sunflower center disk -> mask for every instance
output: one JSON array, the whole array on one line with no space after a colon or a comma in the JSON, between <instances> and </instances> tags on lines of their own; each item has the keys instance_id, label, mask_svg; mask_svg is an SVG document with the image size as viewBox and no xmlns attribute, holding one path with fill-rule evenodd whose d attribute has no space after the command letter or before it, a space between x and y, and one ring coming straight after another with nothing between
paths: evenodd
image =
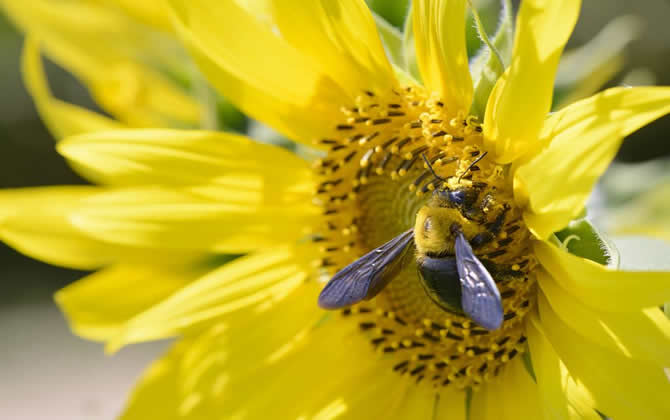
<instances>
[{"instance_id":1,"label":"sunflower center disk","mask_svg":"<svg viewBox=\"0 0 670 420\"><path fill-rule=\"evenodd\" d=\"M532 304L530 290L534 283L533 270L536 265L529 248L530 236L514 203L506 168L485 157L473 165L486 152L482 147L482 130L475 118L452 112L437 98L431 96L421 87L412 86L398 92L377 93L365 92L357 98L355 107L342 109L343 117L330 136L318 142L329 147L328 155L314 164L320 181L316 197L324 212L322 231L315 239L322 251L322 268L330 275L399 234L414 227L417 214L436 190L463 190L470 199L459 207L459 222L477 257L489 267L503 300L504 322L498 330L489 331L477 325L465 315L445 310L429 298L420 282L415 259L411 260L377 297L342 311L342 315L352 322L357 322L379 353L397 360L393 369L417 382L431 383L435 386L474 387L497 375L503 365L526 349L522 321ZM441 180L434 177L424 159L428 161Z\"/></svg>"}]
</instances>

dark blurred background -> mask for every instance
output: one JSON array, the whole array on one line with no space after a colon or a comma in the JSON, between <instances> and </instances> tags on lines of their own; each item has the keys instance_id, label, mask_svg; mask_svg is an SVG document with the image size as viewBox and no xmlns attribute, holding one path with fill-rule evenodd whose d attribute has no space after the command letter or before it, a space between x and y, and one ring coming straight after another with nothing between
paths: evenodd
<instances>
[{"instance_id":1,"label":"dark blurred background","mask_svg":"<svg viewBox=\"0 0 670 420\"><path fill-rule=\"evenodd\" d=\"M27 258L0 243L0 400L0 419L111 419L118 413L128 390L145 365L162 350L166 343L134 346L112 357L104 356L100 345L83 341L71 335L64 320L52 301L53 292L85 274L47 265ZM21 81L19 66L22 38L0 13L0 188L10 188L31 186L84 183L54 150L54 142L39 119ZM569 46L578 46L592 38L613 18L624 15L637 15L642 21L642 34L626 48L626 64L610 85L642 80L670 86L670 2L662 0L621 1L607 0L585 0L581 17ZM629 162L639 162L670 154L670 118L665 118L630 136L616 159ZM54 95L68 101L94 107L85 89L64 71L51 64L46 65ZM401 25L405 12L405 1L369 0L372 6L394 24Z\"/></svg>"}]
</instances>

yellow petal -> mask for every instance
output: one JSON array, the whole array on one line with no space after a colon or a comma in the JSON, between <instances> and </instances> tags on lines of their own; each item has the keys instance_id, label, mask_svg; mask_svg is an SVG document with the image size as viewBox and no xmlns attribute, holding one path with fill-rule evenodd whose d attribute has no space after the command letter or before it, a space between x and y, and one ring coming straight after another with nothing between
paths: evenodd
<instances>
[{"instance_id":1,"label":"yellow petal","mask_svg":"<svg viewBox=\"0 0 670 420\"><path fill-rule=\"evenodd\" d=\"M612 270L591 261L572 255L548 243L536 241L534 247L535 253L541 263L558 285L585 304L595 309L613 312L632 312L640 309L659 305L670 300L670 272L634 271L622 271Z\"/></svg>"},{"instance_id":2,"label":"yellow petal","mask_svg":"<svg viewBox=\"0 0 670 420\"><path fill-rule=\"evenodd\" d=\"M129 343L169 337L181 332L201 328L203 322L208 322L239 310L250 307L257 311L269 310L275 304L303 285L311 272L309 253L286 247L280 247L275 249L245 256L223 266L194 281L158 304L130 320L121 332L109 342L109 349L113 351Z\"/></svg>"},{"instance_id":3,"label":"yellow petal","mask_svg":"<svg viewBox=\"0 0 670 420\"><path fill-rule=\"evenodd\" d=\"M550 318L540 317L540 325L547 325L543 330L548 340L573 377L589 390L595 402L595 408L611 418L624 419L644 418L649 419L665 419L670 418L670 384L662 366L640 360L630 359L608 351L603 347L583 338L568 327L555 314Z\"/></svg>"},{"instance_id":4,"label":"yellow petal","mask_svg":"<svg viewBox=\"0 0 670 420\"><path fill-rule=\"evenodd\" d=\"M289 191L304 191L302 195L294 197L295 201L309 202L312 192L311 171L307 162L283 148L254 142L245 137L227 133L190 130L140 129L97 132L68 138L59 144L57 149L81 173L96 183L116 185L166 184L173 185L193 185L215 183L236 177L244 177L248 180L258 179L267 196L280 196L276 199Z\"/></svg>"},{"instance_id":5,"label":"yellow petal","mask_svg":"<svg viewBox=\"0 0 670 420\"><path fill-rule=\"evenodd\" d=\"M232 253L241 253L292 241L302 237L309 232L319 214L318 209L309 203L291 203L291 197L285 202L272 191L266 191L261 179L255 178L233 177L218 187L220 199L204 196L196 192L155 187L138 187L111 191L89 197L70 218L72 224L85 233L100 240L120 245L192 251Z\"/></svg>"},{"instance_id":6,"label":"yellow petal","mask_svg":"<svg viewBox=\"0 0 670 420\"><path fill-rule=\"evenodd\" d=\"M140 22L154 27L159 30L170 32L172 28L164 2L160 0L144 0L140 1L130 0L91 0L95 2L118 8Z\"/></svg>"},{"instance_id":7,"label":"yellow petal","mask_svg":"<svg viewBox=\"0 0 670 420\"><path fill-rule=\"evenodd\" d=\"M488 383L480 390L474 392L471 404L471 420L503 420L542 419L542 410L537 386L526 370L521 358L517 358L509 363L498 377Z\"/></svg>"},{"instance_id":8,"label":"yellow petal","mask_svg":"<svg viewBox=\"0 0 670 420\"><path fill-rule=\"evenodd\" d=\"M370 11L363 0L307 0L288 2L280 0L272 0L272 14L282 36L301 53L309 57L318 64L321 71L342 86L353 99L365 91L388 93L396 84L390 64L387 58Z\"/></svg>"},{"instance_id":9,"label":"yellow petal","mask_svg":"<svg viewBox=\"0 0 670 420\"><path fill-rule=\"evenodd\" d=\"M51 264L83 269L92 269L111 262L111 253L108 246L81 233L68 222L68 214L84 198L96 193L97 189L93 187L54 187L52 188L35 188L12 190L3 190L0 195L3 210L0 214L0 238L6 243L24 254Z\"/></svg>"},{"instance_id":10,"label":"yellow petal","mask_svg":"<svg viewBox=\"0 0 670 420\"><path fill-rule=\"evenodd\" d=\"M160 35L137 23L125 15L107 7L79 2L53 2L46 0L34 0L29 3L1 0L8 15L22 30L39 39L47 56L61 66L71 72L86 85L94 99L108 112L125 123L136 126L161 126L177 121L196 123L200 121L200 106L157 69L166 70L171 66L175 52L179 50L175 42L165 35ZM154 67L145 63L153 63Z\"/></svg>"},{"instance_id":11,"label":"yellow petal","mask_svg":"<svg viewBox=\"0 0 670 420\"><path fill-rule=\"evenodd\" d=\"M573 104L554 114L547 120L542 136L548 143L547 147L517 169L514 176L515 198L522 203L527 203L527 223L539 238L545 239L553 232L561 229L582 210L594 184L613 159L624 137L654 120L670 112L670 87L636 87L632 88L613 88L585 100Z\"/></svg>"},{"instance_id":12,"label":"yellow petal","mask_svg":"<svg viewBox=\"0 0 670 420\"><path fill-rule=\"evenodd\" d=\"M55 296L55 300L66 316L73 332L84 338L100 341L104 341L118 335L129 320L165 299L201 274L202 269L175 266L171 260L168 265L118 264L92 274L58 291Z\"/></svg>"},{"instance_id":13,"label":"yellow petal","mask_svg":"<svg viewBox=\"0 0 670 420\"><path fill-rule=\"evenodd\" d=\"M149 369L132 397L122 420L143 420L149 417L187 420L221 418L267 419L269 414L276 419L362 419L445 418L442 414L458 413L458 408L449 407L441 414L442 398L438 400L438 413L434 412L436 400L434 391L399 379L387 360L375 354L367 338L361 335L356 324L342 319L340 314L321 312L314 304L320 288L305 284L273 308L264 312L243 311L226 326L216 325L195 336L191 336L176 345L168 355ZM456 402L458 398L444 393L444 403ZM455 416L453 420L463 420L465 416Z\"/></svg>"},{"instance_id":14,"label":"yellow petal","mask_svg":"<svg viewBox=\"0 0 670 420\"><path fill-rule=\"evenodd\" d=\"M455 420L466 420L466 409L465 392L460 390L451 390L437 389L417 385L409 381L398 384L397 375L395 378L391 377L378 387L385 390L386 395L380 398L391 398L392 405L384 407L376 407L366 410L361 407L356 407L357 412L352 409L342 417L347 419L378 418L398 420L414 419ZM396 397L389 395L389 390L402 391L401 396ZM369 356L373 361L375 356ZM379 366L379 369L384 369L384 366Z\"/></svg>"},{"instance_id":15,"label":"yellow petal","mask_svg":"<svg viewBox=\"0 0 670 420\"><path fill-rule=\"evenodd\" d=\"M538 389L536 384L526 369L520 356L515 360L510 362L502 378L502 387L500 394L505 415L505 419L511 420L518 419L539 419L542 412L541 400L538 397Z\"/></svg>"},{"instance_id":16,"label":"yellow petal","mask_svg":"<svg viewBox=\"0 0 670 420\"><path fill-rule=\"evenodd\" d=\"M222 2L214 0L170 0L173 19L180 36L209 82L228 99L249 115L268 124L290 138L309 144L314 140L326 137L335 129L333 121L341 115L340 106L350 103L351 99L327 75L322 73L315 63L272 32L272 28L262 23L235 2Z\"/></svg>"},{"instance_id":17,"label":"yellow petal","mask_svg":"<svg viewBox=\"0 0 670 420\"><path fill-rule=\"evenodd\" d=\"M100 188L80 186L71 187L52 187L6 190L0 191L0 240L27 255L51 264L80 269L94 269L118 261L138 262L170 260L175 257L175 252L157 247L140 248L114 244L93 238L76 228L71 221L71 217L80 207L85 200L101 192ZM178 255L187 254L181 250Z\"/></svg>"},{"instance_id":18,"label":"yellow petal","mask_svg":"<svg viewBox=\"0 0 670 420\"><path fill-rule=\"evenodd\" d=\"M496 161L503 163L509 163L528 151L538 139L543 123L552 103L554 81L560 56L577 20L581 0L527 0L522 3L517 19L516 31L512 62L507 72L500 78L490 96L485 113L484 130L485 147L493 151Z\"/></svg>"},{"instance_id":19,"label":"yellow petal","mask_svg":"<svg viewBox=\"0 0 670 420\"><path fill-rule=\"evenodd\" d=\"M231 392L239 399L248 388L237 393L230 385L233 380L239 382L254 372L263 373L266 361L277 349L297 340L291 340L306 327L312 325L321 314L311 297L316 298L318 292L309 288L298 288L295 292L269 310L259 313L252 310L240 311L239 315L229 314L230 324L212 323L201 333L191 334L177 343L165 357L157 361L146 371L131 397L122 419L127 420L154 418L171 419L219 418L224 416L223 409L229 401ZM266 382L262 380L257 385L262 385Z\"/></svg>"},{"instance_id":20,"label":"yellow petal","mask_svg":"<svg viewBox=\"0 0 670 420\"><path fill-rule=\"evenodd\" d=\"M446 104L447 109L454 114L460 111L468 112L472 101L473 89L472 82L469 70L465 39L465 0L418 0L413 2L413 24L418 65L424 82L429 89L440 93L442 101Z\"/></svg>"},{"instance_id":21,"label":"yellow petal","mask_svg":"<svg viewBox=\"0 0 670 420\"><path fill-rule=\"evenodd\" d=\"M436 399L434 414L433 418L437 420L466 420L466 409L465 392L459 391L442 391L435 397Z\"/></svg>"},{"instance_id":22,"label":"yellow petal","mask_svg":"<svg viewBox=\"0 0 670 420\"><path fill-rule=\"evenodd\" d=\"M595 401L587 388L576 378L571 375L564 363L558 356L544 334L543 329L538 320L535 312L533 312L530 319L526 324L528 335L528 339L533 368L539 389L545 419L598 420L602 419L595 410Z\"/></svg>"},{"instance_id":23,"label":"yellow petal","mask_svg":"<svg viewBox=\"0 0 670 420\"><path fill-rule=\"evenodd\" d=\"M611 351L630 358L646 360L662 366L670 366L670 322L657 306L655 307L623 313L603 312L591 309L564 290L546 272L540 272L537 277L543 292L539 300L540 315L545 319L545 311L551 311L557 314L563 322L585 338L607 348Z\"/></svg>"},{"instance_id":24,"label":"yellow petal","mask_svg":"<svg viewBox=\"0 0 670 420\"><path fill-rule=\"evenodd\" d=\"M53 97L50 91L41 60L38 41L32 37L28 36L25 41L24 49L22 57L22 69L25 86L35 102L36 107L41 117L54 137L59 140L67 136L96 131L122 128L123 125L102 115L74 105L63 102Z\"/></svg>"}]
</instances>

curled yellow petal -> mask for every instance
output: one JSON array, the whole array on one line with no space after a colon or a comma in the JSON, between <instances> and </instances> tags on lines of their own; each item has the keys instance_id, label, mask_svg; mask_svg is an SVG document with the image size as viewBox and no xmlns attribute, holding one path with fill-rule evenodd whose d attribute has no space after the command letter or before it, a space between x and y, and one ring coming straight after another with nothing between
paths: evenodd
<instances>
[{"instance_id":1,"label":"curled yellow petal","mask_svg":"<svg viewBox=\"0 0 670 420\"><path fill-rule=\"evenodd\" d=\"M346 90L352 99L366 91L379 91L386 93L396 85L392 68L387 58L370 11L363 0L302 0L290 2L279 0L272 0L272 15L283 37L301 53L312 58L322 71Z\"/></svg>"},{"instance_id":2,"label":"curled yellow petal","mask_svg":"<svg viewBox=\"0 0 670 420\"><path fill-rule=\"evenodd\" d=\"M140 1L132 0L90 0L94 2L107 5L110 7L115 7L120 9L137 20L141 22L166 32L170 32L172 29L166 7L162 0L144 0Z\"/></svg>"},{"instance_id":3,"label":"curled yellow petal","mask_svg":"<svg viewBox=\"0 0 670 420\"><path fill-rule=\"evenodd\" d=\"M581 212L594 184L613 159L624 137L641 127L670 112L670 87L636 87L632 88L613 88L571 105L552 115L547 121L543 130L542 137L547 146L529 160L518 167L514 175L515 199L528 207L524 216L529 227L542 240L567 225L569 221Z\"/></svg>"},{"instance_id":4,"label":"curled yellow petal","mask_svg":"<svg viewBox=\"0 0 670 420\"><path fill-rule=\"evenodd\" d=\"M156 33L113 8L82 2L53 2L45 0L34 0L29 3L2 0L1 4L9 16L23 31L39 39L46 55L56 63L74 74L87 88L102 108L123 122L135 126L164 126L178 121L197 124L200 120L200 107L193 99L161 72L174 69L175 63L175 51L179 51L178 45L166 35Z\"/></svg>"},{"instance_id":5,"label":"curled yellow petal","mask_svg":"<svg viewBox=\"0 0 670 420\"><path fill-rule=\"evenodd\" d=\"M630 312L659 305L670 300L670 272L636 271L623 271L613 270L588 260L573 255L546 242L536 241L534 247L536 255L541 263L558 285L585 304L598 310L613 312Z\"/></svg>"},{"instance_id":6,"label":"curled yellow petal","mask_svg":"<svg viewBox=\"0 0 670 420\"><path fill-rule=\"evenodd\" d=\"M339 107L352 101L346 93L311 60L273 32L271 27L261 22L247 10L234 2L221 2L214 0L170 0L173 20L179 35L209 82L233 103L249 115L268 124L291 139L309 144L314 140L327 136L330 130L334 131L333 122L334 116L341 115Z\"/></svg>"},{"instance_id":7,"label":"curled yellow petal","mask_svg":"<svg viewBox=\"0 0 670 420\"><path fill-rule=\"evenodd\" d=\"M492 152L499 163L509 163L528 151L537 141L545 119L551 107L555 77L560 56L577 20L581 0L527 0L522 2L517 20L512 62L507 72L500 78L490 96L485 113L484 130L484 144Z\"/></svg>"},{"instance_id":8,"label":"curled yellow petal","mask_svg":"<svg viewBox=\"0 0 670 420\"><path fill-rule=\"evenodd\" d=\"M102 130L118 129L124 127L121 123L94 112L59 100L53 97L50 91L40 56L39 42L31 37L26 37L22 58L22 69L24 81L27 89L35 102L36 107L42 119L55 138L59 140L67 136Z\"/></svg>"},{"instance_id":9,"label":"curled yellow petal","mask_svg":"<svg viewBox=\"0 0 670 420\"><path fill-rule=\"evenodd\" d=\"M465 39L465 18L466 0L418 0L413 2L413 25L418 65L424 82L428 88L441 94L441 99L451 113L468 112L472 101L473 89L472 81L469 70Z\"/></svg>"}]
</instances>

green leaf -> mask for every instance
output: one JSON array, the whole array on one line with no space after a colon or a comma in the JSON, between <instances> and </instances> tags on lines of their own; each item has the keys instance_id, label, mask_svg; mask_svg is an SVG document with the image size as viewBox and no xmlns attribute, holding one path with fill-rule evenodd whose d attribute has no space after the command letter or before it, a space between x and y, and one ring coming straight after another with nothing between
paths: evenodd
<instances>
[{"instance_id":1,"label":"green leaf","mask_svg":"<svg viewBox=\"0 0 670 420\"><path fill-rule=\"evenodd\" d=\"M398 28L402 27L410 2L409 0L395 0L391 1L387 0L367 0L369 7L376 13L381 16L392 25Z\"/></svg>"},{"instance_id":2,"label":"green leaf","mask_svg":"<svg viewBox=\"0 0 670 420\"><path fill-rule=\"evenodd\" d=\"M499 25L493 38L489 39L475 9L472 9L476 27L484 44L480 51L471 63L471 70L474 86L474 97L470 113L483 119L489 95L499 77L504 73L506 66L510 64L513 45L513 22L512 9L510 0L502 0L502 5Z\"/></svg>"},{"instance_id":3,"label":"green leaf","mask_svg":"<svg viewBox=\"0 0 670 420\"><path fill-rule=\"evenodd\" d=\"M573 221L564 229L554 234L560 242L562 247L572 254L591 260L599 264L615 268L619 266L619 253L613 243L602 235L586 218Z\"/></svg>"},{"instance_id":4,"label":"green leaf","mask_svg":"<svg viewBox=\"0 0 670 420\"><path fill-rule=\"evenodd\" d=\"M227 100L219 96L216 101L216 117L219 123L218 128L228 131L233 131L241 133L245 133L249 125L249 121L246 116Z\"/></svg>"}]
</instances>

